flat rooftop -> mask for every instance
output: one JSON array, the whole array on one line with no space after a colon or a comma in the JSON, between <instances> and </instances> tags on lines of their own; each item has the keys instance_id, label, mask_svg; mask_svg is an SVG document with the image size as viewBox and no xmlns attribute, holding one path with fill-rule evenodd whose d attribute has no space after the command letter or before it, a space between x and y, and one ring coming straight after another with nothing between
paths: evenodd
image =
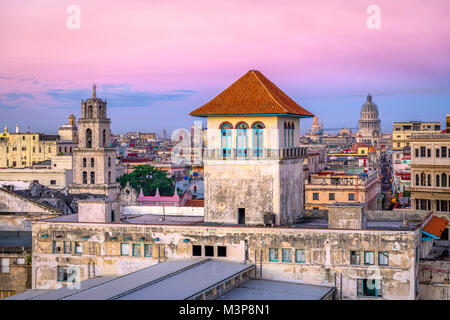
<instances>
[{"instance_id":1,"label":"flat rooftop","mask_svg":"<svg viewBox=\"0 0 450 320\"><path fill-rule=\"evenodd\" d=\"M207 259L190 259L184 260L170 261L159 263L125 275L97 277L80 282L78 287L70 288L66 287L53 290L28 290L23 293L9 297L10 300L180 300L189 299L210 288L216 286L221 282L255 268L252 264L246 264Z\"/></svg>"},{"instance_id":2,"label":"flat rooftop","mask_svg":"<svg viewBox=\"0 0 450 320\"><path fill-rule=\"evenodd\" d=\"M162 262L122 276L104 276L92 278L81 282L72 288L66 287L53 290L29 290L5 299L12 300L181 300L192 299L222 284L227 283L233 278L245 273L252 272L255 265L209 259L192 259ZM230 287L225 293L215 297L220 300L320 300L330 295L333 291L334 287L265 280L256 280L245 277L242 282L235 287Z\"/></svg>"},{"instance_id":3,"label":"flat rooftop","mask_svg":"<svg viewBox=\"0 0 450 320\"><path fill-rule=\"evenodd\" d=\"M266 280L258 280L250 280L242 284L221 296L218 300L320 300L331 294L334 289L333 287L286 282Z\"/></svg>"}]
</instances>

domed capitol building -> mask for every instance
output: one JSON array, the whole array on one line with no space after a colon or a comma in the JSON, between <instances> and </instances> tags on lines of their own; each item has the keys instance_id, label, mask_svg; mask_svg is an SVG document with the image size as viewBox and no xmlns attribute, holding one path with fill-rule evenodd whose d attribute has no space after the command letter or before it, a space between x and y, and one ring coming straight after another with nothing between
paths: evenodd
<instances>
[{"instance_id":1,"label":"domed capitol building","mask_svg":"<svg viewBox=\"0 0 450 320\"><path fill-rule=\"evenodd\" d=\"M378 109L377 105L373 102L371 94L368 94L366 103L362 107L361 112L361 116L359 122L359 129L357 135L357 142L362 142L369 145L373 145L375 147L379 147L379 141L381 137L381 131L380 126L381 122L379 118Z\"/></svg>"}]
</instances>

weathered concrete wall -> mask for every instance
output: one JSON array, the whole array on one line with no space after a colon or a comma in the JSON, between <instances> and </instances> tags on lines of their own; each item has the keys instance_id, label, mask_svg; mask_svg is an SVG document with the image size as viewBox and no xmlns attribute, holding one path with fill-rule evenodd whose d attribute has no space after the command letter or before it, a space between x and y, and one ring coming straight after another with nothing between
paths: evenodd
<instances>
[{"instance_id":1,"label":"weathered concrete wall","mask_svg":"<svg viewBox=\"0 0 450 320\"><path fill-rule=\"evenodd\" d=\"M205 211L204 207L164 207L164 211L166 215L177 216L204 216L204 211ZM122 214L146 214L163 215L163 206L122 206Z\"/></svg>"},{"instance_id":2,"label":"weathered concrete wall","mask_svg":"<svg viewBox=\"0 0 450 320\"><path fill-rule=\"evenodd\" d=\"M305 181L303 167L304 169L303 161L296 160L283 160L280 166L280 210L280 221L276 222L281 224L290 223L294 223L303 216L304 190Z\"/></svg>"},{"instance_id":3,"label":"weathered concrete wall","mask_svg":"<svg viewBox=\"0 0 450 320\"><path fill-rule=\"evenodd\" d=\"M205 221L221 223L238 224L238 208L245 208L245 222L248 224L263 224L264 212L280 214L279 207L279 195L280 191L279 186L279 169L278 162L270 161L266 161L262 164L255 161L226 161L205 162Z\"/></svg>"},{"instance_id":4,"label":"weathered concrete wall","mask_svg":"<svg viewBox=\"0 0 450 320\"><path fill-rule=\"evenodd\" d=\"M51 213L57 213L59 212L55 209L40 203L19 195L2 188L0 188L0 212L31 212L38 213L36 212Z\"/></svg>"},{"instance_id":5,"label":"weathered concrete wall","mask_svg":"<svg viewBox=\"0 0 450 320\"><path fill-rule=\"evenodd\" d=\"M12 214L4 213L0 213L0 230L12 230L31 231L31 222L36 220L48 218L52 218L58 216L57 214L33 213L16 213Z\"/></svg>"},{"instance_id":6,"label":"weathered concrete wall","mask_svg":"<svg viewBox=\"0 0 450 320\"><path fill-rule=\"evenodd\" d=\"M419 276L420 284L419 282L420 298L422 300L450 300L450 261L440 260L422 260L420 264L420 278Z\"/></svg>"},{"instance_id":7,"label":"weathered concrete wall","mask_svg":"<svg viewBox=\"0 0 450 320\"><path fill-rule=\"evenodd\" d=\"M255 254L258 267L262 254L262 278L334 286L334 276L343 277L342 288L343 299L357 299L356 279L378 278L382 280L383 299L414 299L416 270L415 248L420 245L420 233L416 231L344 230L287 228L232 227L204 225L198 226L72 223L55 222L51 223L41 221L33 224L33 276L38 288L55 288L63 284L56 282L56 269L58 265L76 265L81 267L81 279L87 278L87 265L95 263L96 274L120 274L138 269L166 259L184 259L193 257L193 245L211 246L215 248L214 258L240 262L254 262ZM376 256L374 265L364 265L363 260L360 265L350 265L350 250L360 251L362 260L364 251L389 251L389 266L378 266ZM93 248L80 255L74 254L52 254L52 240L59 241L84 241L84 248ZM153 245L153 258L140 256L120 256L120 243ZM295 263L295 249L305 249L306 261L302 263ZM292 250L292 262L282 262L282 248ZM278 262L269 261L269 247L278 250ZM223 258L217 256L217 246L227 246L227 256ZM51 235L47 238L42 238L43 233ZM90 237L86 240L82 240L85 235ZM156 259L159 248L160 258Z\"/></svg>"},{"instance_id":8,"label":"weathered concrete wall","mask_svg":"<svg viewBox=\"0 0 450 320\"><path fill-rule=\"evenodd\" d=\"M112 222L112 218L115 221L120 221L120 201L96 200L78 200L78 222Z\"/></svg>"},{"instance_id":9,"label":"weathered concrete wall","mask_svg":"<svg viewBox=\"0 0 450 320\"><path fill-rule=\"evenodd\" d=\"M260 160L256 161L242 160L204 161L205 165L205 222L238 224L238 208L245 208L245 223L252 225L262 225L264 221L264 213L275 213L276 223L294 223L296 219L302 216L303 210L303 164L301 159L290 160Z\"/></svg>"},{"instance_id":10,"label":"weathered concrete wall","mask_svg":"<svg viewBox=\"0 0 450 320\"><path fill-rule=\"evenodd\" d=\"M358 205L346 205L348 206L335 204L329 206L328 221L328 228L349 229L362 229L366 227L366 225L363 225L365 213L365 207Z\"/></svg>"},{"instance_id":11,"label":"weathered concrete wall","mask_svg":"<svg viewBox=\"0 0 450 320\"><path fill-rule=\"evenodd\" d=\"M402 210L367 210L366 213L368 220L377 221L401 221L405 219L412 221L422 221L426 216L430 214L430 212L424 211L420 211L409 209L404 209Z\"/></svg>"},{"instance_id":12,"label":"weathered concrete wall","mask_svg":"<svg viewBox=\"0 0 450 320\"><path fill-rule=\"evenodd\" d=\"M15 294L20 293L26 290L31 288L31 264L27 264L28 254L8 254L0 253L0 260L4 259L6 258L9 262L9 272L7 273L0 272L0 291L11 291ZM19 260L25 264L17 264Z\"/></svg>"}]
</instances>

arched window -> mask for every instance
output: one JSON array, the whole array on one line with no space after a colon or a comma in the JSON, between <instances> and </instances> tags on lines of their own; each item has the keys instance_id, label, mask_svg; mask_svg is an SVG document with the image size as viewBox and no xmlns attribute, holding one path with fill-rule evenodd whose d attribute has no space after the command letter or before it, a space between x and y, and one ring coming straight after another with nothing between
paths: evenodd
<instances>
[{"instance_id":1,"label":"arched window","mask_svg":"<svg viewBox=\"0 0 450 320\"><path fill-rule=\"evenodd\" d=\"M287 148L288 145L287 140L287 130L288 130L286 122L284 122L284 148Z\"/></svg>"},{"instance_id":2,"label":"arched window","mask_svg":"<svg viewBox=\"0 0 450 320\"><path fill-rule=\"evenodd\" d=\"M247 134L248 126L245 122L241 122L236 125L237 133L237 144L236 142L237 150L237 156L240 157L247 157L248 139Z\"/></svg>"},{"instance_id":3,"label":"arched window","mask_svg":"<svg viewBox=\"0 0 450 320\"><path fill-rule=\"evenodd\" d=\"M447 176L444 172L442 175L441 184L442 187L447 187Z\"/></svg>"},{"instance_id":4,"label":"arched window","mask_svg":"<svg viewBox=\"0 0 450 320\"><path fill-rule=\"evenodd\" d=\"M291 125L289 122L287 125L287 148L290 148L291 144L291 133L290 135L291 129Z\"/></svg>"},{"instance_id":5,"label":"arched window","mask_svg":"<svg viewBox=\"0 0 450 320\"><path fill-rule=\"evenodd\" d=\"M103 146L106 147L106 129L104 129L103 132Z\"/></svg>"},{"instance_id":6,"label":"arched window","mask_svg":"<svg viewBox=\"0 0 450 320\"><path fill-rule=\"evenodd\" d=\"M421 186L425 186L426 184L425 177L425 173L421 173L421 180L420 178L421 182Z\"/></svg>"},{"instance_id":7,"label":"arched window","mask_svg":"<svg viewBox=\"0 0 450 320\"><path fill-rule=\"evenodd\" d=\"M109 170L108 175L108 183L111 183L111 173Z\"/></svg>"},{"instance_id":8,"label":"arched window","mask_svg":"<svg viewBox=\"0 0 450 320\"><path fill-rule=\"evenodd\" d=\"M88 128L86 131L86 148L92 148L92 133L91 129Z\"/></svg>"},{"instance_id":9,"label":"arched window","mask_svg":"<svg viewBox=\"0 0 450 320\"><path fill-rule=\"evenodd\" d=\"M111 212L111 221L114 222L115 222L115 212L113 209Z\"/></svg>"},{"instance_id":10,"label":"arched window","mask_svg":"<svg viewBox=\"0 0 450 320\"><path fill-rule=\"evenodd\" d=\"M83 184L87 184L87 172L85 171L83 171Z\"/></svg>"},{"instance_id":11,"label":"arched window","mask_svg":"<svg viewBox=\"0 0 450 320\"><path fill-rule=\"evenodd\" d=\"M221 142L222 156L225 157L231 156L232 140L232 127L231 123L227 122L225 122L220 126L221 132Z\"/></svg>"},{"instance_id":12,"label":"arched window","mask_svg":"<svg viewBox=\"0 0 450 320\"><path fill-rule=\"evenodd\" d=\"M91 105L89 106L88 107L88 112L87 116L88 118L92 118L93 111L92 113L93 109Z\"/></svg>"},{"instance_id":13,"label":"arched window","mask_svg":"<svg viewBox=\"0 0 450 320\"><path fill-rule=\"evenodd\" d=\"M440 185L440 175L436 175L436 187L439 187Z\"/></svg>"},{"instance_id":14,"label":"arched window","mask_svg":"<svg viewBox=\"0 0 450 320\"><path fill-rule=\"evenodd\" d=\"M91 158L91 166L92 168L95 167L95 162L94 158Z\"/></svg>"},{"instance_id":15,"label":"arched window","mask_svg":"<svg viewBox=\"0 0 450 320\"><path fill-rule=\"evenodd\" d=\"M431 186L431 175L428 175L428 184L426 185Z\"/></svg>"},{"instance_id":16,"label":"arched window","mask_svg":"<svg viewBox=\"0 0 450 320\"><path fill-rule=\"evenodd\" d=\"M86 167L87 166L87 162L86 158L83 158L83 167Z\"/></svg>"},{"instance_id":17,"label":"arched window","mask_svg":"<svg viewBox=\"0 0 450 320\"><path fill-rule=\"evenodd\" d=\"M95 184L95 172L91 171L90 176L90 182L91 184Z\"/></svg>"},{"instance_id":18,"label":"arched window","mask_svg":"<svg viewBox=\"0 0 450 320\"><path fill-rule=\"evenodd\" d=\"M111 167L111 157L108 157L108 167Z\"/></svg>"},{"instance_id":19,"label":"arched window","mask_svg":"<svg viewBox=\"0 0 450 320\"><path fill-rule=\"evenodd\" d=\"M420 175L416 174L416 186L417 186L421 185L419 183L419 176Z\"/></svg>"},{"instance_id":20,"label":"arched window","mask_svg":"<svg viewBox=\"0 0 450 320\"><path fill-rule=\"evenodd\" d=\"M263 134L264 130L264 124L260 122L256 122L252 125L253 133L253 156L260 157L263 155L264 142L264 138Z\"/></svg>"},{"instance_id":21,"label":"arched window","mask_svg":"<svg viewBox=\"0 0 450 320\"><path fill-rule=\"evenodd\" d=\"M294 146L294 123L292 123L291 126L291 143L290 147L293 148Z\"/></svg>"}]
</instances>

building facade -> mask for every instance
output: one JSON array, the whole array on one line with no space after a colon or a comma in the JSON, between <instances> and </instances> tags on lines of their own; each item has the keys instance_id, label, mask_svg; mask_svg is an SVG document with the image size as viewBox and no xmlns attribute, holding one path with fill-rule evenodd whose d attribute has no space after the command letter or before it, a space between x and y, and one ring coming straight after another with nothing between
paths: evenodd
<instances>
[{"instance_id":1,"label":"building facade","mask_svg":"<svg viewBox=\"0 0 450 320\"><path fill-rule=\"evenodd\" d=\"M410 138L411 154L411 205L413 209L420 210L433 211L439 216L449 220L450 216L450 183L449 179L450 175L450 133L426 133L412 134Z\"/></svg>"},{"instance_id":2,"label":"building facade","mask_svg":"<svg viewBox=\"0 0 450 320\"><path fill-rule=\"evenodd\" d=\"M321 212L328 212L329 205L339 202L356 203L367 204L369 210L376 210L378 206L377 200L381 190L379 179L376 173L366 174L349 174L344 171L324 171L313 174L310 174L305 183L305 212L308 214L313 214Z\"/></svg>"},{"instance_id":3,"label":"building facade","mask_svg":"<svg viewBox=\"0 0 450 320\"><path fill-rule=\"evenodd\" d=\"M48 160L52 157L57 155L58 145L58 136L54 135L46 135L38 133L22 133L19 131L11 134L5 126L4 132L0 136L0 168L20 168L29 167L39 162Z\"/></svg>"}]
</instances>

